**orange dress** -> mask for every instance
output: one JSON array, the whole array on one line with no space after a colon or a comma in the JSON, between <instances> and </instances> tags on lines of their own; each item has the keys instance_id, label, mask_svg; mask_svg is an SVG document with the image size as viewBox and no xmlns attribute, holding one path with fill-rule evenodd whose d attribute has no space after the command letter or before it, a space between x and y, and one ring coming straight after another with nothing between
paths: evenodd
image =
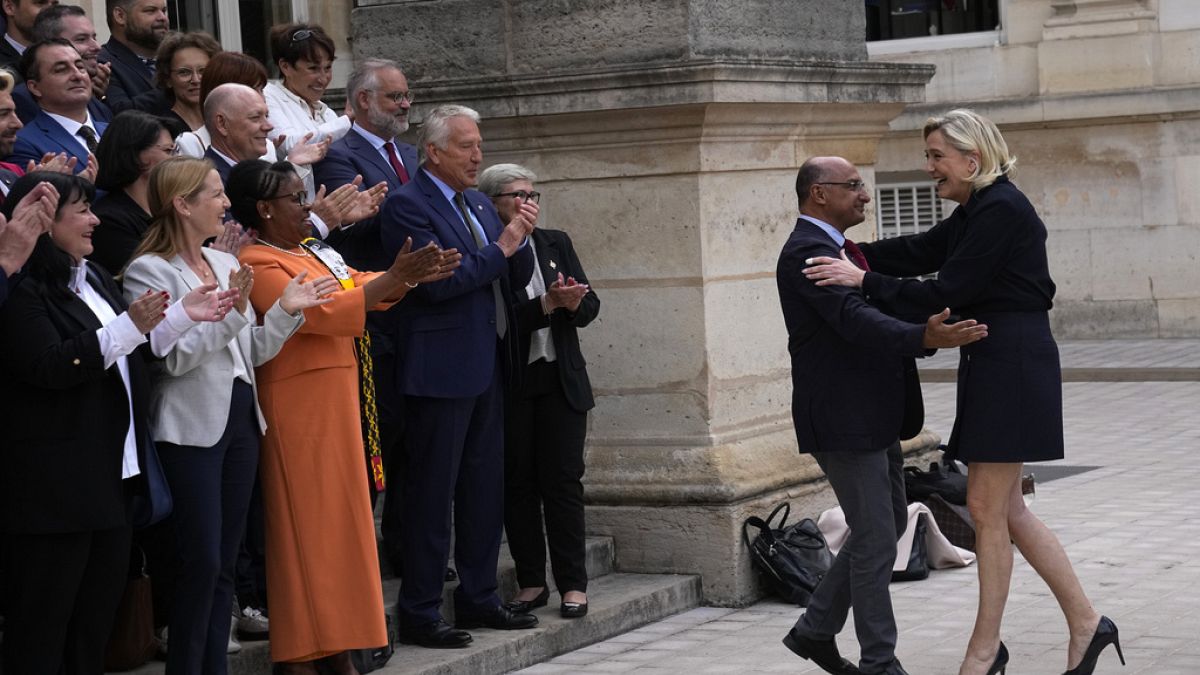
<instances>
[{"instance_id":1,"label":"orange dress","mask_svg":"<svg viewBox=\"0 0 1200 675\"><path fill-rule=\"evenodd\" d=\"M358 374L352 338L363 335L365 320L363 285L379 274L350 271L356 288L336 292L334 302L305 310L305 321L276 357L257 369L260 402L268 427L261 447L260 472L266 532L266 562L271 658L275 662L311 660L346 650L386 645L387 638L373 517L370 503L360 423ZM255 269L250 301L260 316L279 298L285 285L302 270L308 270L307 281L329 273L320 261L309 255L301 257L259 244L244 247L239 259Z\"/></svg>"}]
</instances>

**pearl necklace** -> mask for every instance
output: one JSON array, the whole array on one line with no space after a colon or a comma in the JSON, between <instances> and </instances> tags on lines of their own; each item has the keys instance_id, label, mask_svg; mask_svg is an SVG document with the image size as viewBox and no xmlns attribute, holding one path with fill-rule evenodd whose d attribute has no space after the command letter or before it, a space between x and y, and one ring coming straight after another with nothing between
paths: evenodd
<instances>
[{"instance_id":1,"label":"pearl necklace","mask_svg":"<svg viewBox=\"0 0 1200 675\"><path fill-rule=\"evenodd\" d=\"M300 253L298 253L288 250L259 238L255 239L259 243L280 251L284 253L292 256L305 258L309 256L308 250L301 246L294 247L302 249Z\"/></svg>"}]
</instances>

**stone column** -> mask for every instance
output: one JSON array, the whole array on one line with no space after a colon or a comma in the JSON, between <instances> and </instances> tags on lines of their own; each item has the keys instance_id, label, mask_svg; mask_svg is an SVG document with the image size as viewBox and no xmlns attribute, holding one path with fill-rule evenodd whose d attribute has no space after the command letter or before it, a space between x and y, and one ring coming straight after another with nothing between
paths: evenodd
<instances>
[{"instance_id":1,"label":"stone column","mask_svg":"<svg viewBox=\"0 0 1200 675\"><path fill-rule=\"evenodd\" d=\"M420 107L451 101L470 105L482 113L486 164L512 160L534 169L543 194L543 225L568 231L602 302L599 320L580 333L598 400L591 417L586 477L589 532L615 536L618 567L625 571L699 573L708 604L743 605L759 595L740 538L741 520L789 497L798 515L813 515L833 503L810 456L798 455L790 418L790 368L774 276L776 258L796 219L795 170L808 155L839 154L858 164L871 182L877 142L907 103L921 101L932 67L867 63L862 3L788 0L680 0L631 3L618 0L362 2L352 17L356 55L390 54L407 68ZM850 235L869 240L874 230L873 216Z\"/></svg>"}]
</instances>

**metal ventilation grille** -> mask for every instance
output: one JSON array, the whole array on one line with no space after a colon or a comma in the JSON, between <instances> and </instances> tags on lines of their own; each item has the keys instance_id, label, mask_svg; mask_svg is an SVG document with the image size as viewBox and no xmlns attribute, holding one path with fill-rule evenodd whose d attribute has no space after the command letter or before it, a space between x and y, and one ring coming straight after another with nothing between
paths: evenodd
<instances>
[{"instance_id":1,"label":"metal ventilation grille","mask_svg":"<svg viewBox=\"0 0 1200 675\"><path fill-rule=\"evenodd\" d=\"M945 217L943 201L937 197L935 185L931 182L905 183L882 184L877 186L875 196L877 208L877 234L880 239L884 239L923 232L933 227Z\"/></svg>"}]
</instances>

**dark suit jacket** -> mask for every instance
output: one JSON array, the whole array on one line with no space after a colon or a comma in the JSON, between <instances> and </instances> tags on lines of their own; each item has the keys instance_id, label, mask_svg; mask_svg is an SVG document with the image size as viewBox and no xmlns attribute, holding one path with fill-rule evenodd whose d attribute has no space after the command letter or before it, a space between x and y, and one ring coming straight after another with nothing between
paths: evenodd
<instances>
[{"instance_id":1,"label":"dark suit jacket","mask_svg":"<svg viewBox=\"0 0 1200 675\"><path fill-rule=\"evenodd\" d=\"M122 188L107 193L96 201L92 209L93 213L100 219L100 223L93 233L93 252L88 258L102 267L115 277L122 271L149 228L151 218Z\"/></svg>"},{"instance_id":2,"label":"dark suit jacket","mask_svg":"<svg viewBox=\"0 0 1200 675\"><path fill-rule=\"evenodd\" d=\"M345 136L332 144L325 158L314 167L314 181L317 186L325 185L328 193L353 181L356 175L363 175L363 189L386 181L390 193L400 189L401 184L394 170L356 129L352 128ZM338 250L352 267L364 271L380 271L389 268L394 258L387 256L380 239L380 219L376 217L330 233L326 240ZM410 177L415 176L418 169L416 147L405 143L397 143L397 152Z\"/></svg>"},{"instance_id":3,"label":"dark suit jacket","mask_svg":"<svg viewBox=\"0 0 1200 675\"><path fill-rule=\"evenodd\" d=\"M530 279L532 257L526 246L508 259L494 242L479 250L455 208L446 200L433 180L422 169L406 185L389 195L382 208L382 243L393 259L408 236L412 238L414 250L432 241L442 248L457 248L463 255L461 267L449 279L421 285L410 291L399 305L397 340L397 390L406 395L445 398L466 398L480 395L491 383L496 361L496 311L491 282L499 279L509 318L509 328L503 351L505 373L511 383L515 377L517 321L509 306L513 298L509 279ZM489 198L476 190L466 190L466 201L492 243L504 228Z\"/></svg>"},{"instance_id":4,"label":"dark suit jacket","mask_svg":"<svg viewBox=\"0 0 1200 675\"><path fill-rule=\"evenodd\" d=\"M0 67L7 68L14 76L15 83L24 83L23 74L19 72L18 65L22 56L0 34Z\"/></svg>"},{"instance_id":5,"label":"dark suit jacket","mask_svg":"<svg viewBox=\"0 0 1200 675\"><path fill-rule=\"evenodd\" d=\"M102 326L81 298L56 295L41 280L25 277L0 311L0 403L5 411L5 441L0 452L0 527L11 533L62 533L113 528L127 525L126 501L121 474L122 454L129 423L129 399L116 366L105 369L96 331ZM139 459L145 458L147 430L148 379L139 353L128 356ZM89 265L89 280L119 315L126 308L116 284L106 273Z\"/></svg>"},{"instance_id":6,"label":"dark suit jacket","mask_svg":"<svg viewBox=\"0 0 1200 675\"><path fill-rule=\"evenodd\" d=\"M155 89L153 73L130 48L114 38L110 38L101 49L98 61L109 63L112 69L110 81L106 94L106 102L115 114L127 109L136 108L134 99Z\"/></svg>"},{"instance_id":7,"label":"dark suit jacket","mask_svg":"<svg viewBox=\"0 0 1200 675\"><path fill-rule=\"evenodd\" d=\"M923 407L913 358L927 353L922 345L924 325L906 323L886 315L868 301L860 289L841 286L818 287L804 276L805 259L816 256L839 257L839 250L829 235L811 222L799 219L781 254L777 269L777 283L789 340L793 381L792 416L801 453L883 449L899 439L914 436L923 424Z\"/></svg>"},{"instance_id":8,"label":"dark suit jacket","mask_svg":"<svg viewBox=\"0 0 1200 675\"><path fill-rule=\"evenodd\" d=\"M65 152L78 159L74 173L80 173L86 168L88 160L88 151L81 137L70 135L58 122L42 111L27 125L18 132L12 155L7 160L22 166L29 160L40 161L45 154L50 152L57 153ZM92 119L98 136L103 135L108 123L97 119Z\"/></svg>"},{"instance_id":9,"label":"dark suit jacket","mask_svg":"<svg viewBox=\"0 0 1200 675\"><path fill-rule=\"evenodd\" d=\"M41 111L36 101L28 90L27 85L22 82L14 87L11 93L19 119L25 124L29 124ZM93 96L88 105L88 109L94 120L109 123L112 118L112 112L106 104Z\"/></svg>"},{"instance_id":10,"label":"dark suit jacket","mask_svg":"<svg viewBox=\"0 0 1200 675\"><path fill-rule=\"evenodd\" d=\"M542 310L540 299L530 298L523 285L516 289L519 300L516 307L520 336L520 364L528 363L531 332L549 326L555 350L557 367L561 383L567 402L577 411L583 413L595 406L585 361L579 346L577 329L588 325L598 314L600 302L593 288L589 290L574 313L560 307L547 316ZM535 247L539 268L535 273L541 274L547 289L553 284L560 273L566 278L573 277L580 283L587 284L587 279L569 237L565 232L538 228L531 235Z\"/></svg>"}]
</instances>

